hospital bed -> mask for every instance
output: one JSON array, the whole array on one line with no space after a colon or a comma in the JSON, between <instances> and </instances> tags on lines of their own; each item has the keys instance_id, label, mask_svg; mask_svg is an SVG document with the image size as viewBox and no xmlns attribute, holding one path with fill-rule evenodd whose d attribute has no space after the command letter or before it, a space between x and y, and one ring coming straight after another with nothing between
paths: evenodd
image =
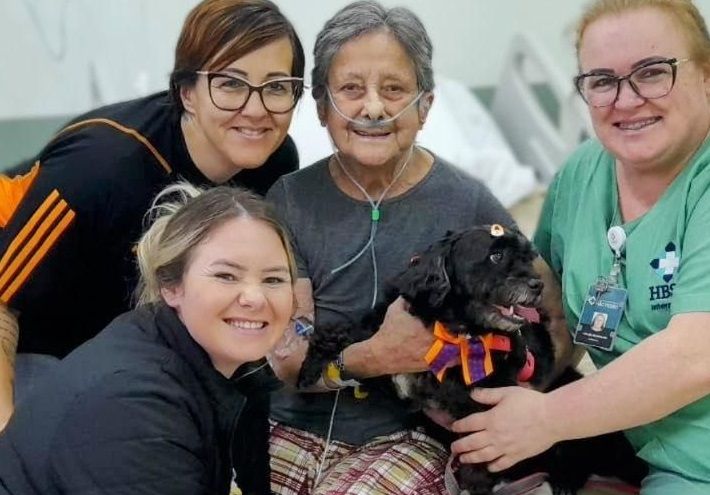
<instances>
[{"instance_id":1,"label":"hospital bed","mask_svg":"<svg viewBox=\"0 0 710 495\"><path fill-rule=\"evenodd\" d=\"M571 150L592 134L591 123L585 106L575 91L570 77L566 77L535 38L526 34L518 34L513 39L491 107L491 114L518 159L534 168L538 179L544 184L548 183Z\"/></svg>"}]
</instances>

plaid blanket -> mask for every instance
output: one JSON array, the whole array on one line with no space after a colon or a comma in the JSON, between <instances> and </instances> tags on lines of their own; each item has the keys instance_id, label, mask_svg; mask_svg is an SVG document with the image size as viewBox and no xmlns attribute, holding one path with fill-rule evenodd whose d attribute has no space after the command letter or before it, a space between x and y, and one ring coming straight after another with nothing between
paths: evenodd
<instances>
[{"instance_id":1,"label":"plaid blanket","mask_svg":"<svg viewBox=\"0 0 710 495\"><path fill-rule=\"evenodd\" d=\"M448 454L439 443L419 431L404 431L376 438L364 445L357 446L335 441L331 441L318 476L319 467L325 447L325 439L305 431L272 422L270 444L271 468L271 491L280 495L324 495L328 494L353 495L446 495L443 476Z\"/></svg>"}]
</instances>

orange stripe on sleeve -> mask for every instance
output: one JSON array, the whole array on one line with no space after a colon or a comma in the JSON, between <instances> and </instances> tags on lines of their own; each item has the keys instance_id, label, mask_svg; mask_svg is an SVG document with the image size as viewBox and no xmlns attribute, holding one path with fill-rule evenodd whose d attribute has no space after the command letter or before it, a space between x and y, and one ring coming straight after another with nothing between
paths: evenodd
<instances>
[{"instance_id":1,"label":"orange stripe on sleeve","mask_svg":"<svg viewBox=\"0 0 710 495\"><path fill-rule=\"evenodd\" d=\"M0 293L10 283L14 285L13 279L18 272L23 269L31 255L37 246L43 247L44 238L49 234L51 237L52 231L57 228L52 226L60 216L68 209L68 205L64 200L60 200L44 218L26 243L7 267L7 268L0 278ZM6 304L10 301L0 295L0 300ZM29 223L25 228L30 227Z\"/></svg>"},{"instance_id":2,"label":"orange stripe on sleeve","mask_svg":"<svg viewBox=\"0 0 710 495\"><path fill-rule=\"evenodd\" d=\"M0 260L0 281L2 279L5 268L12 258L15 252L24 241L29 234L45 215L47 211L51 206L59 197L59 193L55 188L35 212L30 219L18 233Z\"/></svg>"},{"instance_id":3,"label":"orange stripe on sleeve","mask_svg":"<svg viewBox=\"0 0 710 495\"><path fill-rule=\"evenodd\" d=\"M39 161L37 161L30 171L24 175L19 175L11 178L4 175L0 175L0 228L4 228L7 224L28 190L36 178L39 171Z\"/></svg>"},{"instance_id":4,"label":"orange stripe on sleeve","mask_svg":"<svg viewBox=\"0 0 710 495\"><path fill-rule=\"evenodd\" d=\"M66 127L60 130L55 136L52 141L66 133L71 132L79 128L97 124L102 124L107 125L134 138L144 145L152 154L167 173L171 173L172 169L166 160L147 138L134 129L124 126L113 120L104 118L93 118L77 122Z\"/></svg>"},{"instance_id":5,"label":"orange stripe on sleeve","mask_svg":"<svg viewBox=\"0 0 710 495\"><path fill-rule=\"evenodd\" d=\"M73 221L75 217L75 212L69 208L60 221L55 227L39 249L35 253L23 269L4 293L0 297L0 301L8 302L19 288L26 280L38 264L39 264L59 238ZM67 204L63 201L64 205Z\"/></svg>"}]
</instances>

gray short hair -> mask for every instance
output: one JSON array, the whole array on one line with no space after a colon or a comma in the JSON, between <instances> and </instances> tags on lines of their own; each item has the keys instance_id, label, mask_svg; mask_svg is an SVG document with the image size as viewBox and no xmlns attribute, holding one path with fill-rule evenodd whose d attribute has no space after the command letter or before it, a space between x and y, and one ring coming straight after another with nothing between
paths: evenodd
<instances>
[{"instance_id":1,"label":"gray short hair","mask_svg":"<svg viewBox=\"0 0 710 495\"><path fill-rule=\"evenodd\" d=\"M345 43L364 34L380 30L391 33L402 45L413 63L419 91L432 91L434 87L432 60L433 47L425 28L419 18L410 10L404 7L386 8L377 2L370 0L364 0L351 3L336 13L324 26L317 37L314 48L314 67L312 73L312 93L315 100L323 100L326 95L327 77L333 58Z\"/></svg>"}]
</instances>

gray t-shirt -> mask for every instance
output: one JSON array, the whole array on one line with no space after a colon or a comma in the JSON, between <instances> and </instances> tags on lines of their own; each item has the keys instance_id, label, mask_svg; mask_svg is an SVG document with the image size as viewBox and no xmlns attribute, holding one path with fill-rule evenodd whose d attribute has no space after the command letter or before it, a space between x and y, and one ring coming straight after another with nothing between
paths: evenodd
<instances>
[{"instance_id":1,"label":"gray t-shirt","mask_svg":"<svg viewBox=\"0 0 710 495\"><path fill-rule=\"evenodd\" d=\"M316 324L357 321L371 307L375 272L370 250L346 268L334 273L334 269L352 259L367 243L371 230L371 208L369 202L350 198L336 186L328 171L327 158L308 167L280 178L268 192L267 199L272 202L291 235L300 277L308 278L312 281ZM498 223L509 226L514 224L512 218L486 187L477 180L437 157L430 172L417 184L404 194L382 202L374 243L379 293L381 297L383 283L407 267L413 255L422 251L450 230L458 230L478 224ZM332 433L333 439L357 445L365 443L376 436L389 434L408 428L411 418L403 403L389 392L371 386L367 399L355 399L352 388L341 391L337 406ZM326 436L336 393L295 393L282 389L272 397L272 417L279 422Z\"/></svg>"}]
</instances>

